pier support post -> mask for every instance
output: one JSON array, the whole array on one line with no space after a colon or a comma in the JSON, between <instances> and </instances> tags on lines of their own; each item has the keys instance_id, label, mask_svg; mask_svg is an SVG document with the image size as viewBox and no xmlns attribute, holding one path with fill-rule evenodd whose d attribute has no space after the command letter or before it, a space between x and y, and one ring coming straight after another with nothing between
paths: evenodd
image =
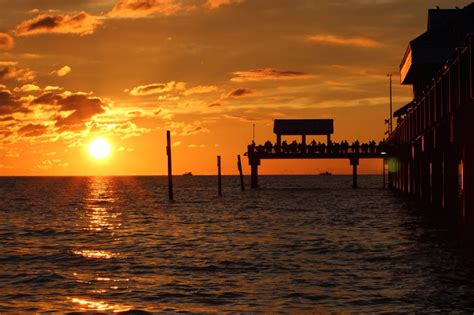
<instances>
[{"instance_id":1,"label":"pier support post","mask_svg":"<svg viewBox=\"0 0 474 315\"><path fill-rule=\"evenodd\" d=\"M251 166L251 188L254 189L258 188L258 164L256 163L252 163Z\"/></svg>"},{"instance_id":2,"label":"pier support post","mask_svg":"<svg viewBox=\"0 0 474 315\"><path fill-rule=\"evenodd\" d=\"M240 178L241 190L244 191L245 189L243 174L242 168L241 157L240 155L237 155L237 161L238 159L237 165L239 173Z\"/></svg>"},{"instance_id":3,"label":"pier support post","mask_svg":"<svg viewBox=\"0 0 474 315\"><path fill-rule=\"evenodd\" d=\"M416 175L415 168L415 162L414 158L415 154L414 144L411 144L409 149L409 153L408 174L408 181L409 179L408 188L408 193L411 197L415 196L415 179Z\"/></svg>"},{"instance_id":4,"label":"pier support post","mask_svg":"<svg viewBox=\"0 0 474 315\"><path fill-rule=\"evenodd\" d=\"M423 193L423 154L423 139L419 138L413 145L412 149L413 171L413 194L417 200L421 200Z\"/></svg>"},{"instance_id":5,"label":"pier support post","mask_svg":"<svg viewBox=\"0 0 474 315\"><path fill-rule=\"evenodd\" d=\"M434 209L438 212L442 207L442 194L443 190L442 185L442 154L439 148L433 150L432 155L432 170L431 179L432 183L431 188L431 202Z\"/></svg>"},{"instance_id":6,"label":"pier support post","mask_svg":"<svg viewBox=\"0 0 474 315\"><path fill-rule=\"evenodd\" d=\"M473 213L474 207L474 187L473 183L472 178L474 178L474 167L473 163L474 157L474 145L472 140L468 140L464 146L463 155L463 172L462 177L463 181L462 206L463 221L467 224L468 227L471 227L471 235L473 235L472 228L474 225L474 217Z\"/></svg>"},{"instance_id":7,"label":"pier support post","mask_svg":"<svg viewBox=\"0 0 474 315\"><path fill-rule=\"evenodd\" d=\"M454 146L450 144L447 150L445 157L445 168L444 172L446 176L445 177L445 198L445 207L449 212L454 214L457 206L458 185L459 183L457 158Z\"/></svg>"},{"instance_id":8,"label":"pier support post","mask_svg":"<svg viewBox=\"0 0 474 315\"><path fill-rule=\"evenodd\" d=\"M350 158L350 163L353 167L353 188L358 188L357 179L357 167L359 163L359 159L358 156L354 156Z\"/></svg>"},{"instance_id":9,"label":"pier support post","mask_svg":"<svg viewBox=\"0 0 474 315\"><path fill-rule=\"evenodd\" d=\"M396 171L396 163L394 159L393 158L389 158L387 162L387 166L388 184L388 189L393 189L394 185L394 175Z\"/></svg>"},{"instance_id":10,"label":"pier support post","mask_svg":"<svg viewBox=\"0 0 474 315\"><path fill-rule=\"evenodd\" d=\"M222 196L222 187L221 170L221 156L219 156L217 157L218 175L218 196Z\"/></svg>"},{"instance_id":11,"label":"pier support post","mask_svg":"<svg viewBox=\"0 0 474 315\"><path fill-rule=\"evenodd\" d=\"M431 133L422 136L421 156L420 160L421 168L421 198L425 203L429 203L431 200L431 177L430 173L431 153L432 149L433 149Z\"/></svg>"},{"instance_id":12,"label":"pier support post","mask_svg":"<svg viewBox=\"0 0 474 315\"><path fill-rule=\"evenodd\" d=\"M408 155L406 145L403 149L402 166L402 170L403 186L402 190L404 194L408 194L409 192L409 153Z\"/></svg>"},{"instance_id":13,"label":"pier support post","mask_svg":"<svg viewBox=\"0 0 474 315\"><path fill-rule=\"evenodd\" d=\"M168 129L167 134L167 149L168 169L168 184L169 200L172 201L174 200L173 192L172 173L172 165L171 146L171 141L170 132Z\"/></svg>"},{"instance_id":14,"label":"pier support post","mask_svg":"<svg viewBox=\"0 0 474 315\"><path fill-rule=\"evenodd\" d=\"M383 159L383 165L382 163L383 168L382 172L383 178L383 186L382 186L384 190L386 187L386 159Z\"/></svg>"}]
</instances>

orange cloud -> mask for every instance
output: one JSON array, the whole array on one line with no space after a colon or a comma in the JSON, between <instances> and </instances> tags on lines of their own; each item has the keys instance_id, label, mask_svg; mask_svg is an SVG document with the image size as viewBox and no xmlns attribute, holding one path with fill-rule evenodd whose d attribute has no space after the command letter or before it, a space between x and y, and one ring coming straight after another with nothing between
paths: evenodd
<instances>
[{"instance_id":1,"label":"orange cloud","mask_svg":"<svg viewBox=\"0 0 474 315\"><path fill-rule=\"evenodd\" d=\"M259 81L274 80L304 79L317 77L315 76L317 75L300 72L294 71L284 71L268 68L260 69L244 71L238 71L233 73L234 77L230 81L237 82Z\"/></svg>"},{"instance_id":2,"label":"orange cloud","mask_svg":"<svg viewBox=\"0 0 474 315\"><path fill-rule=\"evenodd\" d=\"M0 61L0 66L14 66L19 63L15 61Z\"/></svg>"},{"instance_id":3,"label":"orange cloud","mask_svg":"<svg viewBox=\"0 0 474 315\"><path fill-rule=\"evenodd\" d=\"M36 73L28 68L18 69L15 67L7 67L1 70L0 71L0 79L15 79L18 81L31 81L35 79L36 75Z\"/></svg>"},{"instance_id":4,"label":"orange cloud","mask_svg":"<svg viewBox=\"0 0 474 315\"><path fill-rule=\"evenodd\" d=\"M25 137L33 137L42 135L47 131L47 127L43 125L39 124L28 124L19 129L18 132L21 135Z\"/></svg>"},{"instance_id":5,"label":"orange cloud","mask_svg":"<svg viewBox=\"0 0 474 315\"><path fill-rule=\"evenodd\" d=\"M335 35L325 34L319 34L317 35L310 35L306 37L306 41L311 42L323 44L343 46L349 46L365 48L379 48L385 46L380 42L370 38L362 37L344 37Z\"/></svg>"},{"instance_id":6,"label":"orange cloud","mask_svg":"<svg viewBox=\"0 0 474 315\"><path fill-rule=\"evenodd\" d=\"M0 49L3 50L7 50L12 49L15 43L13 38L9 35L5 33L0 33Z\"/></svg>"},{"instance_id":7,"label":"orange cloud","mask_svg":"<svg viewBox=\"0 0 474 315\"><path fill-rule=\"evenodd\" d=\"M164 93L171 92L176 90L180 91L185 89L185 84L186 83L182 82L171 81L166 83L156 83L145 85L134 87L129 93L130 95L135 96L144 96Z\"/></svg>"},{"instance_id":8,"label":"orange cloud","mask_svg":"<svg viewBox=\"0 0 474 315\"><path fill-rule=\"evenodd\" d=\"M171 121L166 123L166 127L172 129L174 133L175 133L182 136L187 136L194 135L200 133L206 133L210 131L207 128L203 127L201 122L199 121L195 121L191 123Z\"/></svg>"},{"instance_id":9,"label":"orange cloud","mask_svg":"<svg viewBox=\"0 0 474 315\"><path fill-rule=\"evenodd\" d=\"M43 14L33 18L21 22L16 28L15 33L19 36L25 36L43 34L67 34L88 35L93 34L98 27L102 24L102 21L84 12L77 12L69 15L65 14Z\"/></svg>"},{"instance_id":10,"label":"orange cloud","mask_svg":"<svg viewBox=\"0 0 474 315\"><path fill-rule=\"evenodd\" d=\"M183 10L184 8L181 3L175 0L119 0L112 9L107 15L113 18L138 18L150 16L157 14L165 15L167 16L175 14L179 11Z\"/></svg>"},{"instance_id":11,"label":"orange cloud","mask_svg":"<svg viewBox=\"0 0 474 315\"><path fill-rule=\"evenodd\" d=\"M208 4L209 8L214 9L221 7L219 6L227 5L233 3L240 3L244 1L245 0L207 0L207 6Z\"/></svg>"},{"instance_id":12,"label":"orange cloud","mask_svg":"<svg viewBox=\"0 0 474 315\"><path fill-rule=\"evenodd\" d=\"M68 74L72 71L71 67L67 66L65 66L57 70L52 72L51 74L53 75L57 75L58 77L62 77L67 75Z\"/></svg>"},{"instance_id":13,"label":"orange cloud","mask_svg":"<svg viewBox=\"0 0 474 315\"><path fill-rule=\"evenodd\" d=\"M254 92L256 91L246 88L239 88L232 90L222 96L222 98L236 98L249 96L256 93Z\"/></svg>"},{"instance_id":14,"label":"orange cloud","mask_svg":"<svg viewBox=\"0 0 474 315\"><path fill-rule=\"evenodd\" d=\"M15 88L14 91L17 92L30 92L41 91L41 88L39 86L32 84L27 84L20 87Z\"/></svg>"},{"instance_id":15,"label":"orange cloud","mask_svg":"<svg viewBox=\"0 0 474 315\"><path fill-rule=\"evenodd\" d=\"M198 85L200 86L195 86L190 88L183 92L183 95L187 96L195 94L205 94L217 91L219 87L211 85L210 86L206 86Z\"/></svg>"}]
</instances>

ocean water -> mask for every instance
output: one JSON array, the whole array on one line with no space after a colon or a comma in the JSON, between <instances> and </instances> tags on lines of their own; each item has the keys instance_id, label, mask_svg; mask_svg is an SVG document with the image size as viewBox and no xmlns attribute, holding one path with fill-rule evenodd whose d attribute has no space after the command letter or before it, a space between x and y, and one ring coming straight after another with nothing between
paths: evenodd
<instances>
[{"instance_id":1,"label":"ocean water","mask_svg":"<svg viewBox=\"0 0 474 315\"><path fill-rule=\"evenodd\" d=\"M75 177L53 178L0 178L0 312L97 311L197 312L202 313L247 311L268 312L336 311L362 312L451 311L474 311L474 260L470 244L450 231L449 227L432 219L430 215L390 191L381 189L381 176L359 176L360 189L352 190L350 176L260 176L261 189L240 191L238 177L223 177L223 198L217 197L216 177L175 177L175 203L167 202L166 177Z\"/></svg>"}]
</instances>

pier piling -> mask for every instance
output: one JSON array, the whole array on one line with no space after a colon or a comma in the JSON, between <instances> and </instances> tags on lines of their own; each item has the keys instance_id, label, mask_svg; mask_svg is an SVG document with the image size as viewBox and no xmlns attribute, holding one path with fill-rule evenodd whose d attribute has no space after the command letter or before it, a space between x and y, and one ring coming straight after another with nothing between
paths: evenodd
<instances>
[{"instance_id":1,"label":"pier piling","mask_svg":"<svg viewBox=\"0 0 474 315\"><path fill-rule=\"evenodd\" d=\"M245 189L243 174L242 169L241 156L239 155L237 155L237 161L238 159L237 165L239 173L240 178L241 190L244 191Z\"/></svg>"},{"instance_id":2,"label":"pier piling","mask_svg":"<svg viewBox=\"0 0 474 315\"><path fill-rule=\"evenodd\" d=\"M353 183L352 187L354 188L358 188L357 179L357 167L359 163L359 159L357 156L353 156L350 160L350 164L352 165L353 169Z\"/></svg>"},{"instance_id":3,"label":"pier piling","mask_svg":"<svg viewBox=\"0 0 474 315\"><path fill-rule=\"evenodd\" d=\"M172 165L171 146L171 139L170 132L168 129L167 134L167 149L168 169L168 186L169 196L169 200L172 201L174 200L173 192L172 173Z\"/></svg>"},{"instance_id":4,"label":"pier piling","mask_svg":"<svg viewBox=\"0 0 474 315\"><path fill-rule=\"evenodd\" d=\"M382 163L383 161L382 167L383 165L383 173L382 171L383 179L383 189L387 188L386 187L386 161L384 158L383 160Z\"/></svg>"},{"instance_id":5,"label":"pier piling","mask_svg":"<svg viewBox=\"0 0 474 315\"><path fill-rule=\"evenodd\" d=\"M222 187L221 170L221 156L217 156L218 175L218 196L222 196Z\"/></svg>"},{"instance_id":6,"label":"pier piling","mask_svg":"<svg viewBox=\"0 0 474 315\"><path fill-rule=\"evenodd\" d=\"M259 162L257 161L252 161L251 164L251 188L254 189L258 188L258 168Z\"/></svg>"}]
</instances>

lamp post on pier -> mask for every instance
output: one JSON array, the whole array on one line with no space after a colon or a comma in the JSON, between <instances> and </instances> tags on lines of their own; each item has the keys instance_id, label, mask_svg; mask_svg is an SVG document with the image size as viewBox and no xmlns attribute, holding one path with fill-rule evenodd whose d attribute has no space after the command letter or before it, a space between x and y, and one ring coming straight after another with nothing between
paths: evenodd
<instances>
[{"instance_id":1,"label":"lamp post on pier","mask_svg":"<svg viewBox=\"0 0 474 315\"><path fill-rule=\"evenodd\" d=\"M392 103L392 74L390 73L386 75L389 79L389 87L390 105L390 114L389 118L388 127L389 133L392 133L393 129L393 125Z\"/></svg>"}]
</instances>

